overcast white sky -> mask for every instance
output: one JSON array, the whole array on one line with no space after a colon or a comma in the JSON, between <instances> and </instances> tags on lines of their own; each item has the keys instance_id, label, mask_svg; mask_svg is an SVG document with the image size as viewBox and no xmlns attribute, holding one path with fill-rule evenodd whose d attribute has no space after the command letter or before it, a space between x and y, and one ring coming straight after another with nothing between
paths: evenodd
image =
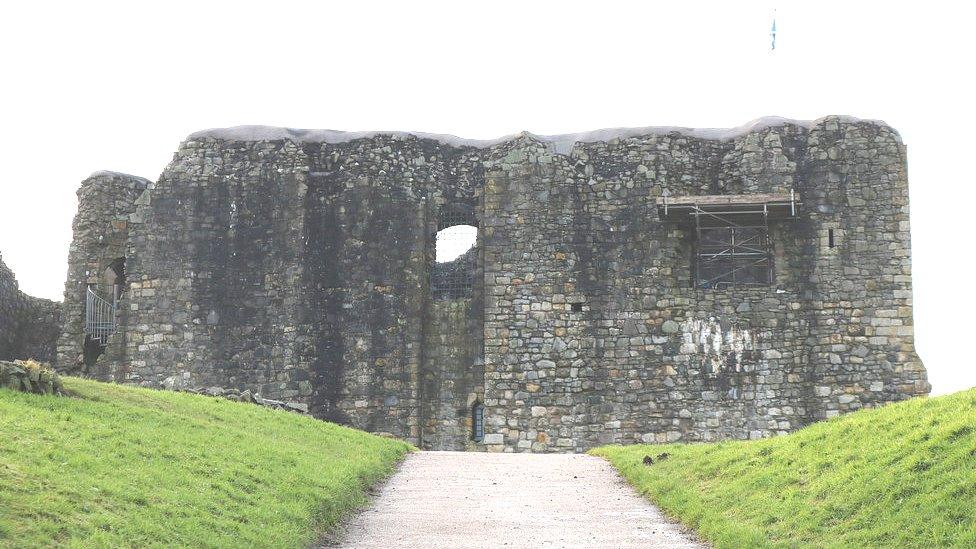
<instances>
[{"instance_id":1,"label":"overcast white sky","mask_svg":"<svg viewBox=\"0 0 976 549\"><path fill-rule=\"evenodd\" d=\"M818 1L800 2L584 2L508 1L450 2L194 2L6 2L0 8L1 104L0 251L27 293L61 299L78 183L94 170L109 169L156 179L185 135L203 128L253 124L348 130L400 129L489 138L525 130L543 134L575 132L605 127L663 125L728 128L768 114L807 119L838 113L885 120L899 130L909 147L917 345L937 394L976 385L971 349L976 305L971 208L976 201L971 143L975 120L973 10L967 3ZM779 31L776 52L770 51L769 28L775 6Z\"/></svg>"}]
</instances>

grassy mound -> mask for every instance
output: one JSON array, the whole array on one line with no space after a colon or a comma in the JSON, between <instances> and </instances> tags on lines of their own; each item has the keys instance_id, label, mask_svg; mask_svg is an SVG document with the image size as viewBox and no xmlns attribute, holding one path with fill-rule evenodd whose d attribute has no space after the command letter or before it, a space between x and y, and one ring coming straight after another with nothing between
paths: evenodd
<instances>
[{"instance_id":1,"label":"grassy mound","mask_svg":"<svg viewBox=\"0 0 976 549\"><path fill-rule=\"evenodd\" d=\"M755 441L707 444L611 446L596 449L591 453L607 458L644 495L718 547L795 546L838 547L976 547L976 389L937 398L912 400L875 409L861 411L810 426L791 435ZM649 455L654 464L644 465L644 457Z\"/></svg>"},{"instance_id":2,"label":"grassy mound","mask_svg":"<svg viewBox=\"0 0 976 549\"><path fill-rule=\"evenodd\" d=\"M384 477L411 448L407 444L282 411L201 396L149 390L64 378L67 388L80 399L26 394L0 388L0 547L76 546L81 547L152 546L301 547L334 526L343 514L365 502L365 488Z\"/></svg>"}]
</instances>

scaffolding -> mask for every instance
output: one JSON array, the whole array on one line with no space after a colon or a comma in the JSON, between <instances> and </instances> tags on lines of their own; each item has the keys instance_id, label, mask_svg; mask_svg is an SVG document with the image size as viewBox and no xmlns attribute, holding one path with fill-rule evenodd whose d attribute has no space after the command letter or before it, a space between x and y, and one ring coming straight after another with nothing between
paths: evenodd
<instances>
[{"instance_id":1,"label":"scaffolding","mask_svg":"<svg viewBox=\"0 0 976 549\"><path fill-rule=\"evenodd\" d=\"M695 287L699 289L741 287L758 287L771 285L774 281L773 247L769 236L770 220L796 218L798 203L792 190L789 194L731 195L696 196L673 198L665 191L658 201L659 212L662 219L683 222L692 221L694 225L693 279Z\"/></svg>"},{"instance_id":2,"label":"scaffolding","mask_svg":"<svg viewBox=\"0 0 976 549\"><path fill-rule=\"evenodd\" d=\"M759 286L765 286L773 283L773 259L769 236L768 215L765 211L762 217L762 224L748 225L736 223L727 217L695 208L694 214L696 235L695 256L695 283L697 288L713 288Z\"/></svg>"}]
</instances>

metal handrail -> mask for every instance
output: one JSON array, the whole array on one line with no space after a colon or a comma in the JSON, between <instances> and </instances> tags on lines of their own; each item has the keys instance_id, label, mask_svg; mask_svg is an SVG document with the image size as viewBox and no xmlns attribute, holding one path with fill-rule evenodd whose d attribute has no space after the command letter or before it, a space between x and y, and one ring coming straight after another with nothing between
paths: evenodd
<instances>
[{"instance_id":1,"label":"metal handrail","mask_svg":"<svg viewBox=\"0 0 976 549\"><path fill-rule=\"evenodd\" d=\"M84 331L94 339L104 343L108 337L116 332L117 300L114 296L111 302L96 293L92 287L88 287L86 294L85 325Z\"/></svg>"}]
</instances>

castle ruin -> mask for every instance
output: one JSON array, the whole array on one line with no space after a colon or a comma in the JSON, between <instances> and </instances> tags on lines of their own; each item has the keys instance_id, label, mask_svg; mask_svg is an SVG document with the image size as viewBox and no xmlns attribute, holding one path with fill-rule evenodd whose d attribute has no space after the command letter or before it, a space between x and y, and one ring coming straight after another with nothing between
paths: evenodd
<instances>
[{"instance_id":1,"label":"castle ruin","mask_svg":"<svg viewBox=\"0 0 976 549\"><path fill-rule=\"evenodd\" d=\"M94 174L81 185L57 357L60 368L105 380L167 388L223 387L252 391L308 409L313 415L374 432L389 433L430 449L554 452L582 451L599 444L758 438L787 432L850 410L927 394L926 373L914 350L906 150L897 132L880 122L832 116L810 122L766 118L735 130L625 129L560 136L519 135L488 142L406 133L355 133L251 127L205 131L189 136L156 182L108 171ZM476 235L473 246L450 261L438 261L439 236L459 226Z\"/></svg>"},{"instance_id":2,"label":"castle ruin","mask_svg":"<svg viewBox=\"0 0 976 549\"><path fill-rule=\"evenodd\" d=\"M55 355L55 346L61 329L60 303L27 295L21 291L13 273L6 265L0 255L0 360L33 359L44 362L53 362Z\"/></svg>"}]
</instances>

